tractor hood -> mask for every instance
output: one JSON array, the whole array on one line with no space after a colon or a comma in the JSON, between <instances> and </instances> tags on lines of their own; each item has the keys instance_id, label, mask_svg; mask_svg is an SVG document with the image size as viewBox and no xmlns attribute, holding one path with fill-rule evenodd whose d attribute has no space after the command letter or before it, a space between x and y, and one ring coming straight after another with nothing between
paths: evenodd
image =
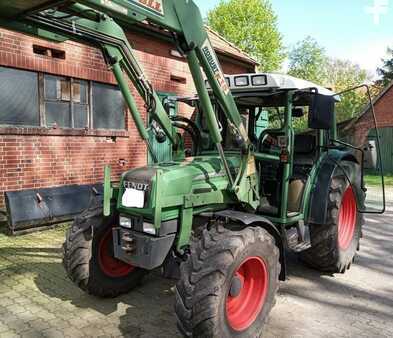
<instances>
[{"instance_id":1,"label":"tractor hood","mask_svg":"<svg viewBox=\"0 0 393 338\"><path fill-rule=\"evenodd\" d=\"M163 207L173 205L179 200L179 205L183 204L184 197L193 194L199 194L208 193L214 191L225 191L228 187L228 180L222 163L218 155L212 156L205 156L190 158L182 162L176 162L162 163L158 165L134 169L123 174L119 191L118 208L135 213L144 213L155 208L159 200ZM127 206L127 201L124 196L127 190L134 191L134 197L139 194L139 198L144 198L143 205L141 201L135 203L140 205L136 208ZM237 174L240 163L240 155L228 155L227 160L230 168L233 174ZM134 190L142 192L138 193Z\"/></svg>"}]
</instances>

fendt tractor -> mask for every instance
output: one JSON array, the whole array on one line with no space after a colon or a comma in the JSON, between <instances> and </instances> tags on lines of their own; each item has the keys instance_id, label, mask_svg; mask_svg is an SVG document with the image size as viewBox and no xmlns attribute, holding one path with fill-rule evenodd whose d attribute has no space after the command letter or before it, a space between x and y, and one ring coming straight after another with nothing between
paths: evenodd
<instances>
[{"instance_id":1,"label":"fendt tractor","mask_svg":"<svg viewBox=\"0 0 393 338\"><path fill-rule=\"evenodd\" d=\"M383 212L384 206L380 210L367 208L364 175L364 149L340 140L334 106L340 99L339 95L309 82L277 74L250 74L225 77L205 30L199 9L192 0L95 0L61 1L36 0L32 1L0 1L0 26L59 42L70 39L100 48L108 65L115 77L141 137L145 140L154 164L125 172L118 183L112 182L110 168L105 168L104 190L103 197L92 191L91 206L77 218L68 233L64 246L64 265L68 275L74 283L90 294L102 297L115 297L142 285L145 274L160 267L165 276L179 279L175 289L177 325L182 334L188 337L260 337L264 324L274 304L279 282L286 279L286 254L291 251L299 254L301 260L318 270L333 273L342 273L349 269L357 251L362 233L363 214L367 212ZM168 102L161 102L138 62L122 28L147 22L171 33L175 44L188 63L197 93L195 97L174 99L193 108L193 118L170 117L167 111ZM170 141L173 160L159 164L148 133L153 132L158 142ZM153 123L146 127L128 85L128 79L132 82L145 103ZM308 125L305 131L295 133L294 122L302 118ZM274 127L258 128L262 117L268 114ZM194 141L190 150L185 139ZM372 103L369 108L375 121Z\"/></svg>"}]
</instances>

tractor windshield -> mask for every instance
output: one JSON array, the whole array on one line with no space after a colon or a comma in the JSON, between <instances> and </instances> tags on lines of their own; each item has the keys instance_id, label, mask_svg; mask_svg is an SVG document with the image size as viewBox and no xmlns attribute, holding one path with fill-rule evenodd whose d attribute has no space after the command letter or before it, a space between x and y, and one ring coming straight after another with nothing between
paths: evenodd
<instances>
[{"instance_id":1,"label":"tractor windshield","mask_svg":"<svg viewBox=\"0 0 393 338\"><path fill-rule=\"evenodd\" d=\"M284 128L284 123L286 92L273 93L262 95L258 92L250 94L234 93L236 103L244 123L248 131L248 136L256 148L258 144L258 141L265 130L280 130ZM194 99L182 99L180 100L195 108L192 118L200 130L201 136L200 151L205 152L216 151L210 136L206 117L199 105L198 100ZM292 112L294 128L297 133L308 132L308 113L310 102L306 99L306 95L300 95L294 98L294 107ZM240 148L230 124L218 104L214 104L215 110L223 138L224 149L228 151L238 151Z\"/></svg>"}]
</instances>

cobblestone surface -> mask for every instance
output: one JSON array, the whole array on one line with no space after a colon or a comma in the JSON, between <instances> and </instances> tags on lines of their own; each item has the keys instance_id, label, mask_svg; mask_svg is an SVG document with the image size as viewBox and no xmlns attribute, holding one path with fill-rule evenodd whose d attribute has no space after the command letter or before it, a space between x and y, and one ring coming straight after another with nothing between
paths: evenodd
<instances>
[{"instance_id":1,"label":"cobblestone surface","mask_svg":"<svg viewBox=\"0 0 393 338\"><path fill-rule=\"evenodd\" d=\"M129 294L114 300L102 300L84 294L67 279L61 264L61 247L66 226L54 230L12 238L0 234L0 337L115 337L120 336L149 338L154 337L178 337L173 312L173 296L170 290L174 283L161 278L156 272L145 278L144 286ZM368 216L361 251L356 263L347 274L333 276L319 273L305 267L293 256L289 257L289 280L281 284L276 306L271 314L264 338L355 337L393 337L393 203L385 216Z\"/></svg>"}]
</instances>

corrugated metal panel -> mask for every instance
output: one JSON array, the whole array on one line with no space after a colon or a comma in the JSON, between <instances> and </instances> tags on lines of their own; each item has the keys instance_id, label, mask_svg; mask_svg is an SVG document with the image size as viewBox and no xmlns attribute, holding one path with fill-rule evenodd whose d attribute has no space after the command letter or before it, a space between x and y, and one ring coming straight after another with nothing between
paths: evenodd
<instances>
[{"instance_id":1,"label":"corrugated metal panel","mask_svg":"<svg viewBox=\"0 0 393 338\"><path fill-rule=\"evenodd\" d=\"M149 136L149 140L152 145L153 150L156 155L159 162L167 162L172 161L172 149L170 141L168 140L162 143L158 143L154 134L151 130ZM176 116L177 112L177 105L172 106L171 104L170 116ZM158 94L161 100L164 100L167 96L173 96L168 93L160 93ZM148 156L148 159L149 163L153 163L150 152Z\"/></svg>"},{"instance_id":2,"label":"corrugated metal panel","mask_svg":"<svg viewBox=\"0 0 393 338\"><path fill-rule=\"evenodd\" d=\"M384 172L386 174L393 174L393 146L392 148L393 140L393 128L379 128L380 140L381 154ZM368 140L376 140L376 133L375 129L371 129L369 133ZM378 170L379 168L380 159L378 159Z\"/></svg>"},{"instance_id":3,"label":"corrugated metal panel","mask_svg":"<svg viewBox=\"0 0 393 338\"><path fill-rule=\"evenodd\" d=\"M166 141L162 143L158 143L153 132L150 132L149 137L150 142L152 145L153 151L156 155L159 162L168 162L172 160L172 153L170 141ZM150 153L149 154L149 163L153 163Z\"/></svg>"}]
</instances>

